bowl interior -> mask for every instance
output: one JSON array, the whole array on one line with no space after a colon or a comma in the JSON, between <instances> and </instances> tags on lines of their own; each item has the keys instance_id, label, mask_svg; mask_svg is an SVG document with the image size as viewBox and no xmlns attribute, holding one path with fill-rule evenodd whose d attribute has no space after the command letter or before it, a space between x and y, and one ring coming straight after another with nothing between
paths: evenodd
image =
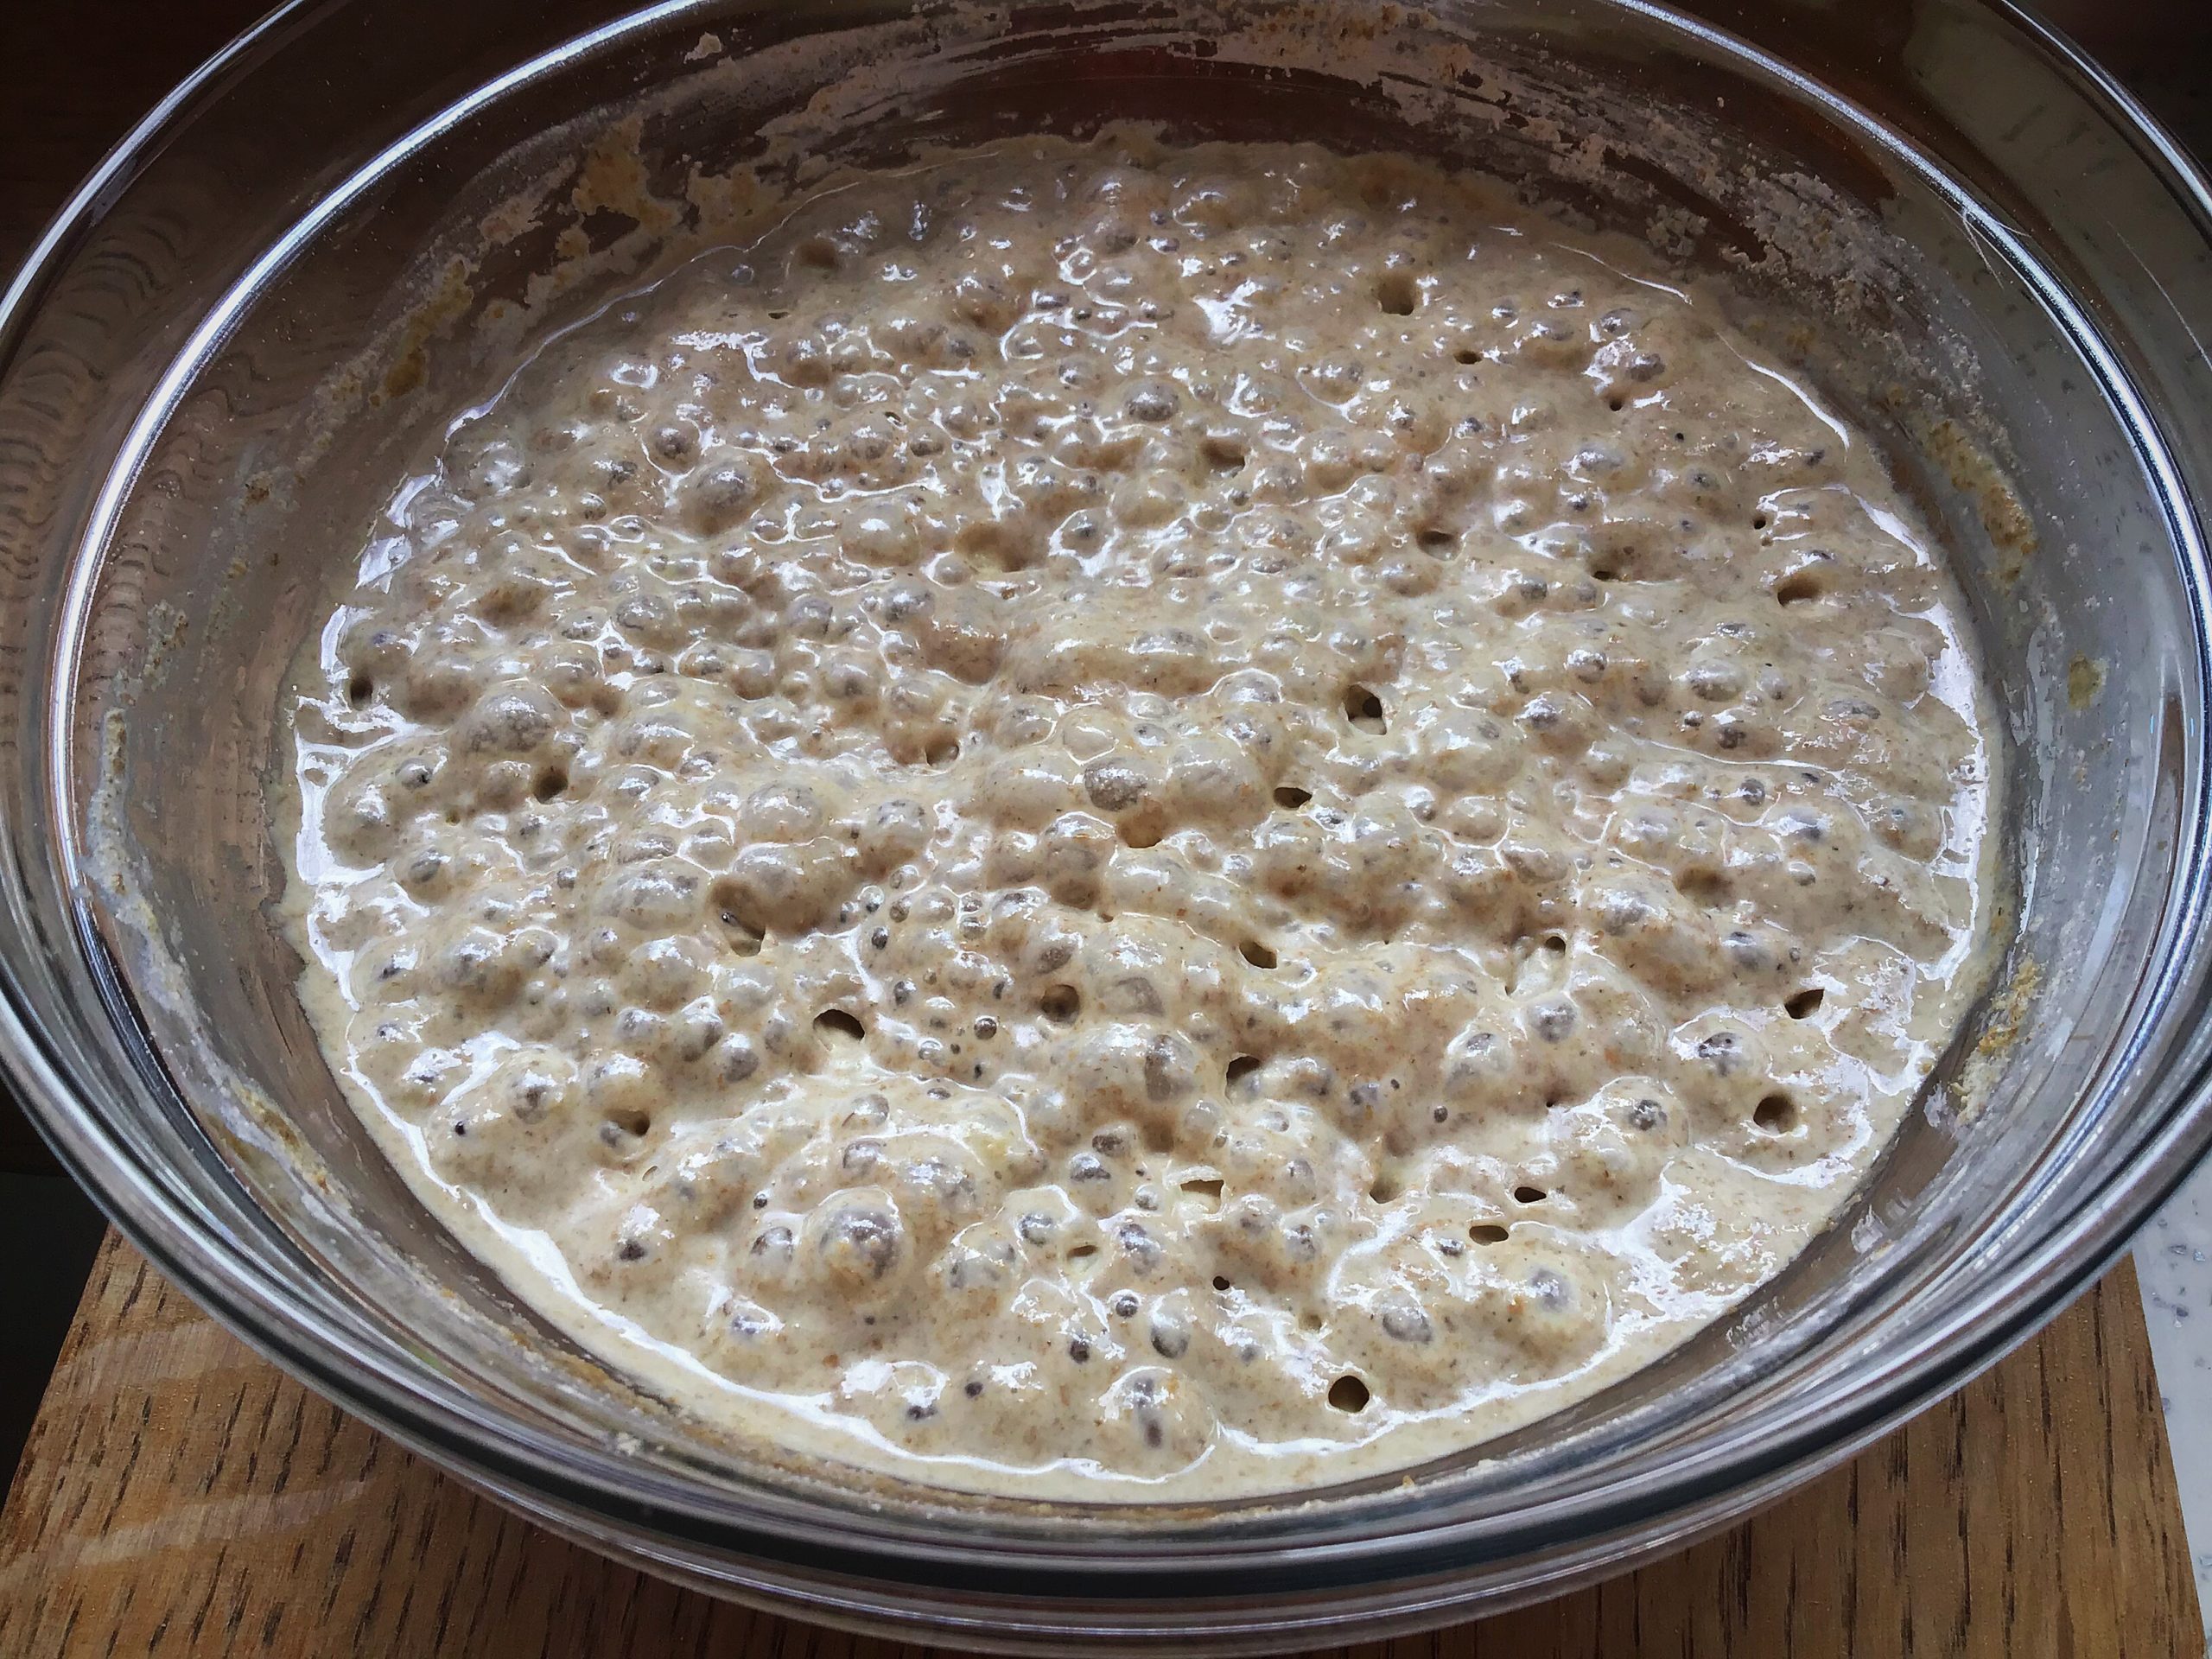
<instances>
[{"instance_id":1,"label":"bowl interior","mask_svg":"<svg viewBox=\"0 0 2212 1659\"><path fill-rule=\"evenodd\" d=\"M1547 1422L1423 1471L1413 1496L1389 1481L1340 1494L1330 1527L1387 1529L1407 1503L1446 1497L1462 1515L1510 1515L1540 1493L1699 1458L1735 1411L1799 1422L1871 1351L1936 1327L2015 1235L2149 1134L2145 1080L2172 1058L2142 1021L2177 987L2193 886L2203 684L2201 587L2160 443L2092 289L2025 213L1919 163L1827 99L1716 37L1647 9L1530 0L1375 16L1348 0L1299 8L1078 1L986 15L874 5L671 7L571 36L557 8L512 36L514 73L494 79L491 46L345 127L293 181L156 271L177 302L144 344L162 369L158 396L113 436L54 625L58 664L47 711L50 802L85 961L106 1010L111 1132L217 1234L353 1331L360 1363L405 1389L443 1389L495 1431L595 1458L620 1436L630 1466L713 1517L772 1493L842 1510L868 1495L896 1514L955 1507L985 1526L1048 1534L1065 1516L882 1484L857 1470L832 1483L674 1416L533 1318L425 1212L378 1153L336 1089L292 993L301 967L272 914L283 880L264 785L283 765L277 696L298 644L377 522L388 489L455 413L486 394L510 354L727 232L734 169L785 186L823 166L1040 129L1079 136L1113 118L1158 121L1175 137L1311 137L1339 148L1411 149L1516 181L1571 213L1630 230L1807 325L1764 341L1873 431L1956 561L2008 738L2004 821L2013 941L1997 983L1872 1178L1793 1268L1669 1359ZM1087 1526L1302 1533L1318 1512L1268 1500L1217 1515L1116 1512ZM614 159L628 177L620 207L579 187L583 168ZM168 183L186 214L194 180Z\"/></svg>"}]
</instances>

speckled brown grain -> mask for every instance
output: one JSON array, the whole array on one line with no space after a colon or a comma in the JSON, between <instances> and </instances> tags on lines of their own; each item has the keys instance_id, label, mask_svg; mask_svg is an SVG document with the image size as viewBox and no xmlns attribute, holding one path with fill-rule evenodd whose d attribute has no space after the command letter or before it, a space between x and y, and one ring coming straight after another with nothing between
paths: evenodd
<instances>
[{"instance_id":1,"label":"speckled brown grain","mask_svg":"<svg viewBox=\"0 0 2212 1659\"><path fill-rule=\"evenodd\" d=\"M1868 437L1732 330L1719 296L1656 276L1649 250L1534 219L1500 187L1413 160L1284 145L1176 147L1122 127L1082 145L1038 137L822 186L757 238L701 257L531 357L397 493L298 662L283 833L305 1008L361 1117L434 1214L581 1344L717 1426L911 1480L978 1490L1159 1499L1292 1489L1418 1462L1541 1415L1666 1351L1793 1256L1884 1146L1983 976L1994 766L1958 595Z\"/></svg>"}]
</instances>

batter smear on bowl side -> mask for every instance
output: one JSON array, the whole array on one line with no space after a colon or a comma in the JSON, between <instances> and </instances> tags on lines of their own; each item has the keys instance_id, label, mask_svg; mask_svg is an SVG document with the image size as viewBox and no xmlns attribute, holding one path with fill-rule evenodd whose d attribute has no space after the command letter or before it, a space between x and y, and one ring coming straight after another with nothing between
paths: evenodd
<instances>
[{"instance_id":1,"label":"batter smear on bowl side","mask_svg":"<svg viewBox=\"0 0 2212 1659\"><path fill-rule=\"evenodd\" d=\"M1032 140L823 188L749 248L717 250L547 345L399 489L296 681L291 904L315 1026L364 1116L426 1203L529 1300L619 1367L742 1436L945 1486L1038 1496L1199 1497L1287 1489L1409 1465L1550 1412L1662 1354L1786 1264L1878 1155L1979 988L1989 923L1992 752L1957 595L1873 448L1631 244L1573 234L1491 187L1409 161L1274 145L1168 149L1120 131L1089 146Z\"/></svg>"}]
</instances>

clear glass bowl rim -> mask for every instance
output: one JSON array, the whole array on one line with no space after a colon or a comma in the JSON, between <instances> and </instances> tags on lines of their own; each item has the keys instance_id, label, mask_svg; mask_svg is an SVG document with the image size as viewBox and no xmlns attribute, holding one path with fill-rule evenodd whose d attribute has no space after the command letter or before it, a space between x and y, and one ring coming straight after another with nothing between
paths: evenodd
<instances>
[{"instance_id":1,"label":"clear glass bowl rim","mask_svg":"<svg viewBox=\"0 0 2212 1659\"><path fill-rule=\"evenodd\" d=\"M10 975L0 1001L0 1057L30 1113L60 1157L158 1268L259 1351L396 1437L567 1529L612 1541L591 1517L640 1516L670 1539L727 1543L726 1516L698 1510L673 1482L660 1490L612 1452L589 1458L486 1414L479 1402L426 1368L410 1371L366 1356L330 1306L260 1262L238 1255L145 1167L57 1066ZM1756 1443L1713 1447L1637 1493L1587 1493L1522 1518L1516 1549L1537 1538L1589 1541L1589 1550L1569 1549L1528 1592L1538 1595L1627 1559L1606 1541L1642 1525L1635 1553L1686 1541L1846 1457L1929 1401L1974 1376L2050 1318L2126 1243L2129 1236L2212 1143L2212 1071L2164 1080L2164 1121L2129 1160L2125 1177L2102 1188L1964 1304L1917 1333L1834 1412ZM60 212L0 298L0 370L52 277L138 169L253 54L327 9L314 0L292 0L240 36L178 86L126 137ZM776 1535L798 1516L766 1516L745 1541L766 1557L950 1588L969 1574L999 1584L1009 1562L1001 1540L983 1560L975 1544L897 1528L866 1541L810 1526ZM1089 1594L1152 1594L1164 1567L1209 1577L1247 1574L1270 1557L1310 1572L1312 1547L1243 1541L1218 1548L1187 1539L1116 1545L1110 1558L1078 1537L1024 1542L1037 1567L1060 1574L1080 1561ZM1987 11L2041 42L2102 105L2112 123L2150 148L2176 196L2212 245L2212 187L2188 156L2131 97L2048 27L2005 0L1985 0ZM2139 1023L2171 1020L2199 1001L2182 991L2203 969L2200 884L2167 947L2168 993ZM1809 88L1789 67L1696 21L1642 0L1611 0L1621 9L1655 16ZM1413 1539L1384 1535L1328 1543L1330 1578L1360 1580L1359 1557L1381 1556L1398 1573ZM1833 111L1893 155L1911 157L1914 146L1842 101L1811 87ZM1423 1555L1444 1561L1478 1545L1477 1537L1444 1530L1418 1537ZM2202 800L2192 801L2190 845L2177 858L2202 865ZM583 35L559 54L594 50L600 36ZM515 71L516 79L543 71L544 59ZM683 1573L680 1546L665 1566ZM691 9L680 0L654 16ZM2196 548L2193 525L2178 539Z\"/></svg>"}]
</instances>

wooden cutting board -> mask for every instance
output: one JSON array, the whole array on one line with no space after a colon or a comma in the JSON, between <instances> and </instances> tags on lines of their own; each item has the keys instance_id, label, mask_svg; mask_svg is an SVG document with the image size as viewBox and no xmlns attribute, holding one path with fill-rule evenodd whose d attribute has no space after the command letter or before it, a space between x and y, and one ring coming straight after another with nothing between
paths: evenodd
<instances>
[{"instance_id":1,"label":"wooden cutting board","mask_svg":"<svg viewBox=\"0 0 2212 1659\"><path fill-rule=\"evenodd\" d=\"M509 1516L289 1380L226 1334L112 1234L99 1257L0 1520L0 1656L376 1656L400 1659L783 1655L868 1659L924 1651L847 1637L711 1601L603 1560ZM2205 1651L2133 1269L2125 1262L2035 1341L1856 1460L1719 1538L1622 1578L1540 1606L1363 1653L1471 1659L1663 1655L1855 1659L1875 1656L2176 1656Z\"/></svg>"}]
</instances>

